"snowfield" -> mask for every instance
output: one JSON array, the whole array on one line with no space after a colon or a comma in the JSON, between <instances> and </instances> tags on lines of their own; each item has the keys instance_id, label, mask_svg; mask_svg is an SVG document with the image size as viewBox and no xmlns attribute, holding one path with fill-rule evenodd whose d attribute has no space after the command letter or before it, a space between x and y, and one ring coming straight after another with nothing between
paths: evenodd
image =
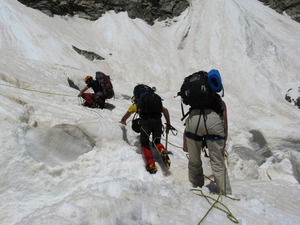
<instances>
[{"instance_id":1,"label":"snowfield","mask_svg":"<svg viewBox=\"0 0 300 225\"><path fill-rule=\"evenodd\" d=\"M49 17L39 11L26 7L17 1L0 0L0 119L0 212L0 225L99 225L131 224L183 225L204 224L232 224L236 222L243 225L263 224L300 225L300 131L300 110L285 100L285 95L289 89L292 96L299 97L300 75L300 24L272 10L256 0L191 0L191 6L177 18L159 22L152 26L139 19L132 20L124 13L108 12L96 21L89 21L75 17ZM216 69L220 71L225 89L224 100L228 107L229 137L227 144L229 176L233 194L228 197L211 194L207 186L193 191L188 179L187 156L182 150L182 136L184 128L179 97L175 98L185 77L195 71ZM168 148L171 152L171 166L168 171L154 150L159 172L151 176L145 169L139 143L139 136L132 131L130 120L126 127L118 123L130 104L133 88L138 82L157 87L157 93L164 99L163 103L169 110L172 124L178 131L178 135L168 134ZM81 88L85 85L83 80L86 75L94 76L96 71L101 71L111 76L116 95L110 101L107 109L90 109L82 106L82 99L77 97L79 91L69 85L68 78ZM72 46L98 54L106 59L90 61L75 51ZM203 157L204 172L207 177L212 175L208 158ZM216 200L218 208L210 209ZM165 145L166 135L161 141Z\"/></svg>"}]
</instances>

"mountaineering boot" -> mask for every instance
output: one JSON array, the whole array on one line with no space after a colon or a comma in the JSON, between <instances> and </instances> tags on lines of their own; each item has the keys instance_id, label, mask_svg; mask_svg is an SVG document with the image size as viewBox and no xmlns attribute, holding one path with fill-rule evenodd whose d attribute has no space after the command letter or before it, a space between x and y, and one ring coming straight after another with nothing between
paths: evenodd
<instances>
[{"instance_id":1,"label":"mountaineering boot","mask_svg":"<svg viewBox=\"0 0 300 225\"><path fill-rule=\"evenodd\" d=\"M148 165L146 166L146 170L151 174L155 174L157 171L157 167L153 164Z\"/></svg>"},{"instance_id":2,"label":"mountaineering boot","mask_svg":"<svg viewBox=\"0 0 300 225\"><path fill-rule=\"evenodd\" d=\"M164 150L162 150L161 153L162 158L165 165L165 166L169 168L171 163L170 159L166 151Z\"/></svg>"},{"instance_id":3,"label":"mountaineering boot","mask_svg":"<svg viewBox=\"0 0 300 225\"><path fill-rule=\"evenodd\" d=\"M160 143L156 145L159 152L166 167L169 168L171 163L170 159L164 146Z\"/></svg>"}]
</instances>

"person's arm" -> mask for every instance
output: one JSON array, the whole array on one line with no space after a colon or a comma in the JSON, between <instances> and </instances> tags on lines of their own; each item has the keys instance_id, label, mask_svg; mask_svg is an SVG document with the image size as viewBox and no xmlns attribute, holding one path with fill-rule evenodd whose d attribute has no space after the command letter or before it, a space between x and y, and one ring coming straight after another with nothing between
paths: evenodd
<instances>
[{"instance_id":1,"label":"person's arm","mask_svg":"<svg viewBox=\"0 0 300 225\"><path fill-rule=\"evenodd\" d=\"M127 111L122 118L120 122L119 120L119 123L126 125L126 121L131 115L132 114L128 111Z\"/></svg>"},{"instance_id":2,"label":"person's arm","mask_svg":"<svg viewBox=\"0 0 300 225\"><path fill-rule=\"evenodd\" d=\"M188 152L187 144L186 140L185 131L184 129L183 138L183 150L184 152Z\"/></svg>"},{"instance_id":3,"label":"person's arm","mask_svg":"<svg viewBox=\"0 0 300 225\"><path fill-rule=\"evenodd\" d=\"M90 87L86 86L80 91L80 94L79 92L78 97L81 97L84 92Z\"/></svg>"},{"instance_id":4,"label":"person's arm","mask_svg":"<svg viewBox=\"0 0 300 225\"><path fill-rule=\"evenodd\" d=\"M132 114L136 112L137 112L137 106L135 103L133 104L129 107L127 111L122 118L120 122L119 120L119 123L126 125L126 121L131 115Z\"/></svg>"},{"instance_id":5,"label":"person's arm","mask_svg":"<svg viewBox=\"0 0 300 225\"><path fill-rule=\"evenodd\" d=\"M171 129L170 117L169 112L167 108L163 107L163 109L162 109L166 122L166 133L169 133L170 127Z\"/></svg>"},{"instance_id":6,"label":"person's arm","mask_svg":"<svg viewBox=\"0 0 300 225\"><path fill-rule=\"evenodd\" d=\"M224 122L225 139L225 143L226 142L228 135L228 124L227 113L227 109L226 105L224 101L222 101L222 107L223 115L222 115Z\"/></svg>"}]
</instances>

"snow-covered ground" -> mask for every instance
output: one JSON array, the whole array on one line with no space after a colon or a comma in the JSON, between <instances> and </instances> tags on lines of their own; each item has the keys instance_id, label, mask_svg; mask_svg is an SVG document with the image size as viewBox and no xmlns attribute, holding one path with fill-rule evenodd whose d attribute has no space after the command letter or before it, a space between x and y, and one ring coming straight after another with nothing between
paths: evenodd
<instances>
[{"instance_id":1,"label":"snow-covered ground","mask_svg":"<svg viewBox=\"0 0 300 225\"><path fill-rule=\"evenodd\" d=\"M300 111L284 99L286 92L291 88L297 93L300 83L300 24L270 9L256 0L191 0L191 6L179 17L150 26L140 19L130 20L125 13L109 12L95 22L72 17L49 17L39 11L27 7L15 0L0 0L0 116L1 120L0 145L0 225L56 224L60 225L99 224L153 224L158 225L183 224L187 225L196 224L205 216L211 206L199 190L193 192L187 176L187 155L181 150L184 125L181 120L180 98L173 98L179 90L185 76L200 70L218 69L222 75L229 120L229 139L227 144L229 173L234 199L221 196L217 205L229 212L243 225L260 224L300 224L300 131ZM118 123L130 104L133 88L138 82L157 87L157 93L164 98L164 104L170 111L172 125L179 131L177 136L169 134L168 150L172 151L171 168L167 172L156 153L159 171L151 176L144 168L144 163L139 146L138 135L131 130L130 122L125 127ZM69 86L68 78L81 88L85 86L83 78L100 70L111 76L116 92L115 99L108 100L111 106L104 110L83 108L81 99L77 98L79 91ZM233 224L224 212L213 208L203 220L202 224ZM101 55L105 60L91 61L76 53L71 46ZM208 158L203 158L205 175L211 175ZM203 187L203 195L217 199L218 195L210 194L208 188ZM165 135L162 141L165 145Z\"/></svg>"}]
</instances>

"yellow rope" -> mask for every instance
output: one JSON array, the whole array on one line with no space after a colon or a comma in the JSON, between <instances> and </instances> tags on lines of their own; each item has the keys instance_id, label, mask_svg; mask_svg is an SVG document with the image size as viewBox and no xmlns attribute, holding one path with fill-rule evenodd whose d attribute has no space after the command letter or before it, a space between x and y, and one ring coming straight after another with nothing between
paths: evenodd
<instances>
[{"instance_id":1,"label":"yellow rope","mask_svg":"<svg viewBox=\"0 0 300 225\"><path fill-rule=\"evenodd\" d=\"M85 107L82 105L83 101L80 97L72 95L61 94L46 92L40 91L29 89L17 87L9 85L1 84L0 85L10 87L24 90L29 91L41 93L53 95L67 96L70 97L77 97L78 101L78 104L83 106L86 110L92 111L92 112L97 114L98 116L103 117L102 115L94 110L91 109L87 107Z\"/></svg>"},{"instance_id":2,"label":"yellow rope","mask_svg":"<svg viewBox=\"0 0 300 225\"><path fill-rule=\"evenodd\" d=\"M150 141L154 144L153 145L158 152L160 153L160 152L157 147L155 143L155 139L160 138L161 137L154 138L154 139L150 138L150 134L149 136L148 134L142 126L141 127L141 128L148 137L148 138L152 140Z\"/></svg>"},{"instance_id":3,"label":"yellow rope","mask_svg":"<svg viewBox=\"0 0 300 225\"><path fill-rule=\"evenodd\" d=\"M168 144L169 144L177 148L183 149L182 148L182 146L179 146L174 144L169 141L168 140ZM166 141L166 139L162 138L160 139ZM155 139L156 139L156 138L155 137Z\"/></svg>"},{"instance_id":4,"label":"yellow rope","mask_svg":"<svg viewBox=\"0 0 300 225\"><path fill-rule=\"evenodd\" d=\"M206 195L203 194L202 190L196 189L192 189L189 191L197 191L201 193L197 194L193 192L194 194L205 198L211 206L209 210L206 213L203 218L199 221L198 225L201 224L212 209L215 208L221 211L222 211L227 214L227 218L236 224L240 222L236 219L236 218L231 212L226 205L222 203L219 201L220 197L223 194L218 194L218 198L216 199L210 196ZM224 195L223 196L230 198L228 199L239 201L239 199L237 199ZM218 204L222 205L221 206L221 207L215 206ZM213 204L210 200L213 200L214 202ZM222 206L224 208L221 208Z\"/></svg>"},{"instance_id":5,"label":"yellow rope","mask_svg":"<svg viewBox=\"0 0 300 225\"><path fill-rule=\"evenodd\" d=\"M211 197L203 194L202 190L195 189L191 189L191 191L198 191L201 193L199 194L193 193L199 196L205 197L205 198L211 206L209 210L206 213L203 218L199 221L198 225L201 224L206 217L213 208L215 208L227 214L227 218L233 222L235 223L239 223L239 221L234 216L225 204L224 204L219 201L220 197L222 194L219 193L217 199ZM165 139L158 137L157 137L154 139L151 139L151 141L158 152L159 152L156 145L155 144L155 140L157 138L161 138L159 139L165 140ZM240 201L237 199L224 195L226 197L232 200ZM150 136L141 126L141 128L149 138L150 140ZM181 146L177 146L169 142L167 142L174 146L179 148L183 148ZM215 205L219 204L224 207L222 208ZM215 203L211 203L210 200L213 200L214 202Z\"/></svg>"},{"instance_id":6,"label":"yellow rope","mask_svg":"<svg viewBox=\"0 0 300 225\"><path fill-rule=\"evenodd\" d=\"M142 126L141 127L141 128L148 137L150 139L151 139L151 141L158 152L157 146L156 148L155 140L158 139L165 140L166 142L166 139L159 137L154 138L154 139L150 138L150 134L149 136L148 133L144 130ZM182 147L180 146L176 146L178 145L172 144L172 143L168 141L169 144L175 147L182 149Z\"/></svg>"},{"instance_id":7,"label":"yellow rope","mask_svg":"<svg viewBox=\"0 0 300 225\"><path fill-rule=\"evenodd\" d=\"M74 97L78 97L73 95L60 94L47 92L35 90L24 88L13 86L12 85L0 84L0 85L13 88L20 89L24 90L29 91L40 93L46 94L57 95L63 96Z\"/></svg>"}]
</instances>

